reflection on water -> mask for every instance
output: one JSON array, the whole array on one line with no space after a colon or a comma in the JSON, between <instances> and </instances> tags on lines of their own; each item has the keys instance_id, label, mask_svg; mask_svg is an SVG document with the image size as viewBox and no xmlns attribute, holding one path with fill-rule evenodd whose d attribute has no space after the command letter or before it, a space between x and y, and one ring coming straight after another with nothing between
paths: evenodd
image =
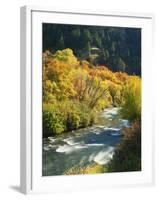
<instances>
[{"instance_id":1,"label":"reflection on water","mask_svg":"<svg viewBox=\"0 0 159 200\"><path fill-rule=\"evenodd\" d=\"M108 108L101 113L98 118L98 124L91 127L81 129L67 133L54 137L50 137L46 139L43 139L43 176L62 175L65 171L65 170L75 166L82 167L89 164L94 163L101 165L107 164L113 156L114 150L116 146L120 141L122 128L129 126L128 120L120 119L118 114L119 108Z\"/></svg>"}]
</instances>

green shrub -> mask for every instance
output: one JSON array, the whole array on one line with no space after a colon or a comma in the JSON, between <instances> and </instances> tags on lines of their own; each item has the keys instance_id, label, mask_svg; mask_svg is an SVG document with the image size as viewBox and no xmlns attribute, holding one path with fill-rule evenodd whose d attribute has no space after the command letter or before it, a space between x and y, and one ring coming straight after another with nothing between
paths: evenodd
<instances>
[{"instance_id":1,"label":"green shrub","mask_svg":"<svg viewBox=\"0 0 159 200\"><path fill-rule=\"evenodd\" d=\"M135 76L134 77L130 77L125 86L124 91L124 103L120 112L122 117L131 121L138 120L140 120L141 116L141 79L139 77Z\"/></svg>"},{"instance_id":2,"label":"green shrub","mask_svg":"<svg viewBox=\"0 0 159 200\"><path fill-rule=\"evenodd\" d=\"M89 126L90 124L90 117L88 113L82 112L80 114L80 126L84 128L85 127Z\"/></svg>"},{"instance_id":3,"label":"green shrub","mask_svg":"<svg viewBox=\"0 0 159 200\"><path fill-rule=\"evenodd\" d=\"M55 134L59 134L66 131L74 130L80 128L86 127L92 124L93 124L95 116L94 112L92 111L90 112L87 106L80 103L76 101L69 101L65 100L67 101L61 101L60 103L52 104L43 104L43 137L47 137Z\"/></svg>"},{"instance_id":4,"label":"green shrub","mask_svg":"<svg viewBox=\"0 0 159 200\"><path fill-rule=\"evenodd\" d=\"M67 117L66 126L67 130L73 130L79 128L80 122L80 115L79 117L78 113L74 113L72 110L71 112L69 112Z\"/></svg>"},{"instance_id":5,"label":"green shrub","mask_svg":"<svg viewBox=\"0 0 159 200\"><path fill-rule=\"evenodd\" d=\"M64 120L62 115L59 111L58 107L55 106L50 104L44 104L43 107L43 136L46 137L47 137L54 134L58 134L62 133L65 129Z\"/></svg>"},{"instance_id":6,"label":"green shrub","mask_svg":"<svg viewBox=\"0 0 159 200\"><path fill-rule=\"evenodd\" d=\"M108 171L111 172L116 172L135 171L140 171L141 169L141 125L139 120L138 122L134 122L134 123L131 128L127 128L125 129L123 137L119 145L118 145L112 160L110 162L107 167Z\"/></svg>"},{"instance_id":7,"label":"green shrub","mask_svg":"<svg viewBox=\"0 0 159 200\"><path fill-rule=\"evenodd\" d=\"M63 101L60 106L59 108L61 113L63 113L65 121L66 129L66 131L75 130L73 129L83 128L88 126L92 124L93 124L95 116L94 114L93 116L93 111L90 111L90 110L87 105L82 102L82 103L76 100L70 100L68 101Z\"/></svg>"}]
</instances>

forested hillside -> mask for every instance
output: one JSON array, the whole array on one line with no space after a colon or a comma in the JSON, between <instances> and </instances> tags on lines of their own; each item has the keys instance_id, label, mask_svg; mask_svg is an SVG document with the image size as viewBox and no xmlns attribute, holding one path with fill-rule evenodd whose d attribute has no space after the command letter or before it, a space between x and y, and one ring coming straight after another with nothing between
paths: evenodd
<instances>
[{"instance_id":1,"label":"forested hillside","mask_svg":"<svg viewBox=\"0 0 159 200\"><path fill-rule=\"evenodd\" d=\"M96 113L107 107L114 106L122 106L123 108L121 111L124 117L131 120L136 119L140 119L141 101L140 97L141 89L141 79L137 76L131 76L121 72L114 72L114 73L105 66L92 66L88 61L79 62L71 49L66 49L62 50L58 50L54 55L47 51L43 54L43 130L44 137L54 134L58 134L67 131L89 126L95 122Z\"/></svg>"},{"instance_id":2,"label":"forested hillside","mask_svg":"<svg viewBox=\"0 0 159 200\"><path fill-rule=\"evenodd\" d=\"M133 28L125 28L94 26L90 26L54 24L55 25L49 24L43 24L43 52L47 50L54 54L58 50L62 50L67 48L71 48L78 59L79 60L87 60L90 64L95 65L106 65L110 70L114 71L118 71L127 72L128 74L132 74L141 76L141 29Z\"/></svg>"},{"instance_id":3,"label":"forested hillside","mask_svg":"<svg viewBox=\"0 0 159 200\"><path fill-rule=\"evenodd\" d=\"M43 140L43 175L80 174L86 174L112 172L140 171L142 167L141 164L141 87L142 83L141 72L141 30L134 28L126 28L90 26L64 25L52 24L43 24L43 41L42 64L42 93Z\"/></svg>"}]
</instances>

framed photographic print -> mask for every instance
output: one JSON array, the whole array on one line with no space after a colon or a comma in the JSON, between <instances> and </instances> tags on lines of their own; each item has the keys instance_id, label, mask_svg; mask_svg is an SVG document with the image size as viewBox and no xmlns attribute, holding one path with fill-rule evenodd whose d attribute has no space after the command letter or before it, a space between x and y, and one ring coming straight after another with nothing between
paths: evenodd
<instances>
[{"instance_id":1,"label":"framed photographic print","mask_svg":"<svg viewBox=\"0 0 159 200\"><path fill-rule=\"evenodd\" d=\"M121 186L128 186L149 185L153 183L154 172L153 163L153 120L152 77L151 72L152 66L152 36L153 18L151 14L122 13L99 11L81 11L77 10L71 11L34 7L21 7L21 191L25 193L70 191Z\"/></svg>"}]
</instances>

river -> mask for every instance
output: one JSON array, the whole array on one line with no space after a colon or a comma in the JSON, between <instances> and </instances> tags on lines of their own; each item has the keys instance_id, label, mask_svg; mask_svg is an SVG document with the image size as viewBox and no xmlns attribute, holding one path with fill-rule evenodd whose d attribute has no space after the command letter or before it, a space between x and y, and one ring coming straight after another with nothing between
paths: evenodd
<instances>
[{"instance_id":1,"label":"river","mask_svg":"<svg viewBox=\"0 0 159 200\"><path fill-rule=\"evenodd\" d=\"M108 108L99 114L98 119L98 124L93 125L93 126L77 130L54 137L50 137L46 139L43 139L43 176L62 175L66 170L71 168L75 166L82 167L90 164L95 163L99 165L104 165L108 163L112 157L117 144L120 142L121 137L122 129L129 126L129 120L121 119L118 112L120 108L112 108Z\"/></svg>"}]
</instances>

